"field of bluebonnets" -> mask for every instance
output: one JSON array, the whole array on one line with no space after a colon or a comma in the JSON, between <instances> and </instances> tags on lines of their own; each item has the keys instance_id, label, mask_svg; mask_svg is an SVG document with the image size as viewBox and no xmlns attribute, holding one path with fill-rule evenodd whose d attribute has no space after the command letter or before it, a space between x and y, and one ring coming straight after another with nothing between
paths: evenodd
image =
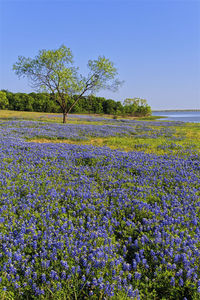
<instances>
[{"instance_id":1,"label":"field of bluebonnets","mask_svg":"<svg viewBox=\"0 0 200 300\"><path fill-rule=\"evenodd\" d=\"M199 134L200 124L190 124L155 121L144 121L109 119L94 117L83 118L75 116L65 125L54 122L27 120L0 119L0 299L150 299L200 299L200 155Z\"/></svg>"}]
</instances>

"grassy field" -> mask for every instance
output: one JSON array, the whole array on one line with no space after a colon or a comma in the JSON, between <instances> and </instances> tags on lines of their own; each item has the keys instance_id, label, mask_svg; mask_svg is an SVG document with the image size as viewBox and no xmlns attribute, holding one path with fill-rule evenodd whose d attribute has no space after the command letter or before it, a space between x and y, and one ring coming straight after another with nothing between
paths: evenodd
<instances>
[{"instance_id":1,"label":"grassy field","mask_svg":"<svg viewBox=\"0 0 200 300\"><path fill-rule=\"evenodd\" d=\"M56 137L51 138L45 137L40 137L36 136L32 138L27 138L27 141L39 143L63 143L83 145L103 146L107 146L113 149L119 149L125 151L143 151L146 153L153 153L161 155L167 153L176 153L181 151L184 149L191 149L198 152L200 151L200 123L186 123L181 126L171 126L170 129L175 134L167 136L158 135L156 139L149 136L138 137L133 135L129 136L101 137L90 137L86 140L77 141L72 139ZM63 114L30 112L23 112L0 110L0 120L27 120L43 122L62 123L62 115ZM115 116L101 115L70 115L66 124L100 125L112 124L109 122L113 120L113 124L116 124ZM123 120L127 120L154 121L160 117L151 116L150 117L136 118L123 118ZM148 122L147 125L151 130L159 133L158 128L152 124L148 125ZM119 116L116 120L120 120ZM125 123L119 123L123 125Z\"/></svg>"},{"instance_id":2,"label":"grassy field","mask_svg":"<svg viewBox=\"0 0 200 300\"><path fill-rule=\"evenodd\" d=\"M49 122L56 122L61 123L62 121L62 114L56 113L48 113L34 112L16 111L4 110L0 110L0 119L11 120L15 119L26 120L44 121ZM116 119L124 118L123 116L107 115L102 114L100 115L91 114L93 115L86 115L82 114L82 116L101 117L101 118ZM159 118L163 118L164 117L150 116L148 117L139 117L141 118L135 117L126 117L126 119L135 120L133 119L140 120L155 120ZM69 117L68 122L69 123L78 122L79 118L73 118ZM84 119L82 121L84 122ZM87 121L85 121L85 122L89 122ZM74 115L69 115L72 116Z\"/></svg>"},{"instance_id":3,"label":"grassy field","mask_svg":"<svg viewBox=\"0 0 200 300\"><path fill-rule=\"evenodd\" d=\"M102 116L70 115L67 124L61 124L62 116L57 114L0 111L0 299L9 300L87 300L140 300L200 300L200 192L200 123L187 123L132 119L124 119Z\"/></svg>"}]
</instances>

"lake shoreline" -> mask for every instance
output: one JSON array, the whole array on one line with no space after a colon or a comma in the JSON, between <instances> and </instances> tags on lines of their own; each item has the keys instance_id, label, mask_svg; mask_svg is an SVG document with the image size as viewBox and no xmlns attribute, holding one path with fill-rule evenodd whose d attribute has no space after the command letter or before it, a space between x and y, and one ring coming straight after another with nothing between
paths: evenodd
<instances>
[{"instance_id":1,"label":"lake shoreline","mask_svg":"<svg viewBox=\"0 0 200 300\"><path fill-rule=\"evenodd\" d=\"M172 109L168 109L164 110L152 110L152 112L180 112L178 111L183 112L191 112L196 111L194 112L198 111L196 112L200 111L200 109L184 109L186 110L182 109L184 110L179 109L181 110L176 109L178 110Z\"/></svg>"},{"instance_id":2,"label":"lake shoreline","mask_svg":"<svg viewBox=\"0 0 200 300\"><path fill-rule=\"evenodd\" d=\"M200 110L163 110L161 111L152 111L152 116L157 116L163 118L163 117L168 121L180 121L185 122L200 123Z\"/></svg>"}]
</instances>

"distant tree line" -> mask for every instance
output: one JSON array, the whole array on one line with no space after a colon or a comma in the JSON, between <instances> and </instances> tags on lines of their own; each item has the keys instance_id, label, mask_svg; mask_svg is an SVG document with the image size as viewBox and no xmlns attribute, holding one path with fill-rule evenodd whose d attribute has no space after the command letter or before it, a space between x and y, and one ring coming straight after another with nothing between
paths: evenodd
<instances>
[{"instance_id":1,"label":"distant tree line","mask_svg":"<svg viewBox=\"0 0 200 300\"><path fill-rule=\"evenodd\" d=\"M115 101L111 99L106 99L103 97L99 97L92 95L80 97L82 98L72 107L71 113L79 113L104 114L121 115L140 116L144 116L151 115L151 109L146 100L139 98L129 98L124 100L123 104L119 101ZM59 105L55 101L53 96L49 93L37 93L33 92L28 94L26 93L13 93L3 89L0 93L0 109L6 109L10 110L21 111L57 113L61 113L62 111ZM67 105L70 107L76 98L76 95L72 98L68 99Z\"/></svg>"}]
</instances>

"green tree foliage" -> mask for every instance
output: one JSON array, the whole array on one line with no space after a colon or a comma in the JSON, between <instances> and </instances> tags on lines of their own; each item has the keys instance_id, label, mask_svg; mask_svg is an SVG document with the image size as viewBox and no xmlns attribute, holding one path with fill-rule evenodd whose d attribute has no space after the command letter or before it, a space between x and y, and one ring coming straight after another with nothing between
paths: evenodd
<instances>
[{"instance_id":1,"label":"green tree foliage","mask_svg":"<svg viewBox=\"0 0 200 300\"><path fill-rule=\"evenodd\" d=\"M33 109L34 111L43 112L52 112L50 113L58 112L62 112L60 107L58 105L54 100L51 94L45 93L30 93L29 95L32 97L33 101Z\"/></svg>"},{"instance_id":2,"label":"green tree foliage","mask_svg":"<svg viewBox=\"0 0 200 300\"><path fill-rule=\"evenodd\" d=\"M33 100L31 96L27 94L21 93L16 93L14 96L13 106L14 110L23 111L33 111L33 105L32 107L33 101Z\"/></svg>"},{"instance_id":3,"label":"green tree foliage","mask_svg":"<svg viewBox=\"0 0 200 300\"><path fill-rule=\"evenodd\" d=\"M103 103L103 108L105 113L108 114L116 114L117 110L117 106L118 106L117 102L113 101L115 100L109 99L107 101L106 99Z\"/></svg>"},{"instance_id":4,"label":"green tree foliage","mask_svg":"<svg viewBox=\"0 0 200 300\"><path fill-rule=\"evenodd\" d=\"M8 99L7 98L6 92L2 91L0 91L0 109L6 109L8 107L9 103Z\"/></svg>"},{"instance_id":5,"label":"green tree foliage","mask_svg":"<svg viewBox=\"0 0 200 300\"><path fill-rule=\"evenodd\" d=\"M72 51L63 44L61 47L55 50L40 50L38 55L34 58L18 57L18 61L13 66L14 71L19 77L23 76L28 78L35 89L49 92L54 100L61 108L63 115L63 123L65 123L67 114L74 108L82 97L87 94L96 92L102 89L111 89L116 90L121 83L116 77L117 75L117 71L112 62L103 56L99 56L97 60L89 60L88 65L89 71L88 76L83 76L78 73L78 69L74 67Z\"/></svg>"},{"instance_id":6,"label":"green tree foliage","mask_svg":"<svg viewBox=\"0 0 200 300\"><path fill-rule=\"evenodd\" d=\"M134 116L146 116L151 115L151 107L147 104L147 100L142 98L126 98L124 101L124 112L129 115Z\"/></svg>"},{"instance_id":7,"label":"green tree foliage","mask_svg":"<svg viewBox=\"0 0 200 300\"><path fill-rule=\"evenodd\" d=\"M129 98L124 101L124 107L120 101L115 101L111 99L107 99L90 94L91 95L86 96L82 96L71 109L71 113L100 114L126 115L137 116L145 116L151 114L151 108L147 104L146 99L135 98L133 99ZM61 113L62 111L59 105L55 101L53 95L48 93L28 93L30 94L22 93L13 93L2 89L2 93L7 96L6 97L8 101L5 107L11 110L28 111L44 112L57 113ZM70 107L76 101L78 96L74 95L73 98L69 98L67 103L67 107Z\"/></svg>"}]
</instances>

